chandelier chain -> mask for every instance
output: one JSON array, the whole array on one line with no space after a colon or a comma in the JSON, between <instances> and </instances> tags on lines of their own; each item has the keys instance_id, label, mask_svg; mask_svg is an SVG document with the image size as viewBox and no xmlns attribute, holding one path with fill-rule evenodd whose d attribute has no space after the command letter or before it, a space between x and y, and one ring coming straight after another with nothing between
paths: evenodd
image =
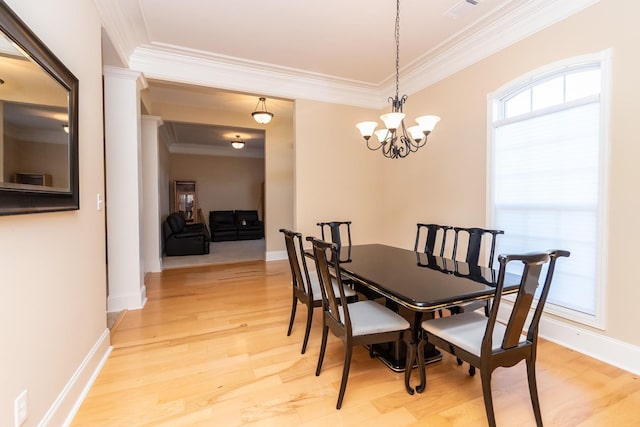
<instances>
[{"instance_id":1,"label":"chandelier chain","mask_svg":"<svg viewBox=\"0 0 640 427\"><path fill-rule=\"evenodd\" d=\"M396 54L396 61L395 65L396 71L396 100L399 96L399 65L400 33L400 26L399 28L400 20L400 0L397 0L396 16L395 27Z\"/></svg>"}]
</instances>

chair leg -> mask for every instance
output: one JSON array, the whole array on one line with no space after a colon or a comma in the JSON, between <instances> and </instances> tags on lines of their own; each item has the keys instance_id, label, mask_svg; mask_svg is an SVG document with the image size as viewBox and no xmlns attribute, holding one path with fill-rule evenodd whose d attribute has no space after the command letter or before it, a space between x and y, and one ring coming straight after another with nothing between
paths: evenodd
<instances>
[{"instance_id":1,"label":"chair leg","mask_svg":"<svg viewBox=\"0 0 640 427\"><path fill-rule=\"evenodd\" d=\"M420 375L420 383L415 389L418 393L422 393L426 386L426 375L425 368L424 349L426 342L425 338L421 338L417 347L417 362L418 368Z\"/></svg>"},{"instance_id":2,"label":"chair leg","mask_svg":"<svg viewBox=\"0 0 640 427\"><path fill-rule=\"evenodd\" d=\"M291 334L292 329L295 317L297 305L297 301L298 301L297 297L294 295L293 297L291 314L290 321L288 329L287 336L290 336Z\"/></svg>"},{"instance_id":3,"label":"chair leg","mask_svg":"<svg viewBox=\"0 0 640 427\"><path fill-rule=\"evenodd\" d=\"M485 408L486 413L489 426L494 427L496 426L494 411L493 407L491 389L491 374L488 370L486 371L481 370L481 378Z\"/></svg>"},{"instance_id":4,"label":"chair leg","mask_svg":"<svg viewBox=\"0 0 640 427\"><path fill-rule=\"evenodd\" d=\"M527 372L529 387L530 395L537 426L542 426L543 424L541 414L540 406L537 389L537 385L535 369L535 361L531 360L527 360Z\"/></svg>"},{"instance_id":5,"label":"chair leg","mask_svg":"<svg viewBox=\"0 0 640 427\"><path fill-rule=\"evenodd\" d=\"M475 366L474 366L470 364L469 367L469 371L468 371L470 376L474 377L476 373L476 369Z\"/></svg>"},{"instance_id":6,"label":"chair leg","mask_svg":"<svg viewBox=\"0 0 640 427\"><path fill-rule=\"evenodd\" d=\"M407 391L410 395L414 395L414 389L410 385L410 379L416 355L416 344L413 342L411 330L408 330L403 333L403 338L407 348L406 352L405 371L405 387Z\"/></svg>"},{"instance_id":7,"label":"chair leg","mask_svg":"<svg viewBox=\"0 0 640 427\"><path fill-rule=\"evenodd\" d=\"M352 354L352 345L349 343L345 343L345 357L342 378L339 394L337 402L336 409L340 409L341 407L346 388L350 366Z\"/></svg>"},{"instance_id":8,"label":"chair leg","mask_svg":"<svg viewBox=\"0 0 640 427\"><path fill-rule=\"evenodd\" d=\"M323 362L326 346L328 335L328 326L324 325L323 326L323 332L322 336L321 345L318 361L317 367L315 375L319 376Z\"/></svg>"},{"instance_id":9,"label":"chair leg","mask_svg":"<svg viewBox=\"0 0 640 427\"><path fill-rule=\"evenodd\" d=\"M306 350L307 345L311 327L314 307L312 307L314 306L310 304L308 305L307 306L307 319L305 332L301 354L304 354Z\"/></svg>"}]
</instances>

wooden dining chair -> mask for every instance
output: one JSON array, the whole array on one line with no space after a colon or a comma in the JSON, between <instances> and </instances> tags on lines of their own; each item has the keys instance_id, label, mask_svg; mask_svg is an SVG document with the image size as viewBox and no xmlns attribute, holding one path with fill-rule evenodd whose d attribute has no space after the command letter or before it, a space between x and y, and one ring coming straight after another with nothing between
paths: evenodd
<instances>
[{"instance_id":1,"label":"wooden dining chair","mask_svg":"<svg viewBox=\"0 0 640 427\"><path fill-rule=\"evenodd\" d=\"M415 388L419 392L423 392L426 385L425 361L420 349L428 342L480 369L485 407L489 426L496 426L491 391L491 374L498 367L511 367L523 360L526 361L529 390L537 426L543 426L537 391L535 364L537 351L538 327L551 284L557 258L570 256L570 252L561 250L521 255L499 255L500 268L491 311L489 318L477 312L466 312L451 316L423 321L421 325L422 334L417 351L420 376L420 385ZM507 264L511 262L519 262L523 264L523 270L518 290L509 319L506 325L497 322L498 312L501 302ZM543 265L549 263L547 272L536 307L525 334L523 334L528 315L533 303Z\"/></svg>"},{"instance_id":2,"label":"wooden dining chair","mask_svg":"<svg viewBox=\"0 0 640 427\"><path fill-rule=\"evenodd\" d=\"M330 241L337 245L339 258L340 262L350 262L351 258L351 248L352 244L351 237L351 221L331 221L327 222L321 222L317 223L321 231L321 239L324 241Z\"/></svg>"},{"instance_id":3,"label":"wooden dining chair","mask_svg":"<svg viewBox=\"0 0 640 427\"><path fill-rule=\"evenodd\" d=\"M440 257L444 256L444 252L446 243L447 231L453 228L452 227L435 224L429 224L417 223L417 228L416 237L414 245L414 251L440 256ZM436 247L436 242L439 242L438 247Z\"/></svg>"},{"instance_id":4,"label":"wooden dining chair","mask_svg":"<svg viewBox=\"0 0 640 427\"><path fill-rule=\"evenodd\" d=\"M453 227L454 233L454 241L452 258L455 260L461 255L458 253L464 251L464 262L469 265L469 272L456 270L455 274L459 276L473 275L473 271L476 266L484 266L492 268L495 253L495 249L497 236L505 232L501 230L486 229L474 227L470 228L458 227ZM485 315L489 316L490 304L489 300L487 300L461 306L460 305L449 307L449 310L454 314L464 311L475 310L479 308L484 308ZM484 243L489 249L489 257L486 263L480 261L480 254ZM463 249L460 242L463 235L466 235L466 248Z\"/></svg>"},{"instance_id":5,"label":"wooden dining chair","mask_svg":"<svg viewBox=\"0 0 640 427\"><path fill-rule=\"evenodd\" d=\"M301 353L304 354L306 350L312 322L314 307L322 307L322 294L316 271L309 272L304 254L301 234L296 232L285 229L280 229L285 238L285 244L292 275L293 295L292 306L287 336L291 336L298 300L307 306L307 315L305 331ZM357 294L353 289L345 288L344 295L348 301L357 301ZM335 280L333 285L337 286Z\"/></svg>"},{"instance_id":6,"label":"wooden dining chair","mask_svg":"<svg viewBox=\"0 0 640 427\"><path fill-rule=\"evenodd\" d=\"M351 250L352 246L351 233L351 221L329 221L327 222L320 222L316 224L320 227L321 235L321 240L328 241L337 245L338 249L337 255L340 263L351 263ZM358 292L363 298L370 299L376 299L382 296L357 283L345 276L341 277L343 284L352 288Z\"/></svg>"},{"instance_id":7,"label":"wooden dining chair","mask_svg":"<svg viewBox=\"0 0 640 427\"><path fill-rule=\"evenodd\" d=\"M492 267L495 250L497 235L504 234L504 231L500 230L485 229L474 227L470 228L460 227L453 227L454 233L453 260L459 256L458 252L463 250L460 243L461 237L465 234L467 238L466 245L466 252L463 260L468 264L475 265L485 265L490 268ZM487 263L480 263L479 260L483 242L489 239L487 243L490 250L489 258Z\"/></svg>"},{"instance_id":8,"label":"wooden dining chair","mask_svg":"<svg viewBox=\"0 0 640 427\"><path fill-rule=\"evenodd\" d=\"M401 316L380 304L370 300L346 303L345 287L341 285L340 263L336 261L338 249L336 244L326 242L310 237L306 239L312 242L315 262L320 281L323 300L323 334L316 372L316 377L320 374L325 354L329 330L345 344L345 356L341 383L336 408L341 408L346 388L354 346L363 346L404 340L407 346L407 363L412 363L415 359L415 344L413 340L409 322ZM409 382L411 369L405 369L405 386L408 393L413 394L414 390L410 387ZM338 286L331 286L330 264L337 273Z\"/></svg>"}]
</instances>

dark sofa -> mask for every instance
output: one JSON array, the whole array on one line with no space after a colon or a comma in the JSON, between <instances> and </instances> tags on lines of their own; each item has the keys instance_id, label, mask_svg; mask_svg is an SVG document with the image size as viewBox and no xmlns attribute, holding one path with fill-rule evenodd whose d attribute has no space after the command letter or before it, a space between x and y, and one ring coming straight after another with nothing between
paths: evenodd
<instances>
[{"instance_id":1,"label":"dark sofa","mask_svg":"<svg viewBox=\"0 0 640 427\"><path fill-rule=\"evenodd\" d=\"M195 223L197 224L187 224L183 216L178 213L172 213L167 217L163 223L163 235L164 249L167 256L197 255L208 254L209 252L210 235L205 224Z\"/></svg>"},{"instance_id":2,"label":"dark sofa","mask_svg":"<svg viewBox=\"0 0 640 427\"><path fill-rule=\"evenodd\" d=\"M260 221L256 210L228 210L224 211L211 211L209 215L209 223L213 242L222 241L245 240L263 239L264 235L264 223Z\"/></svg>"},{"instance_id":3,"label":"dark sofa","mask_svg":"<svg viewBox=\"0 0 640 427\"><path fill-rule=\"evenodd\" d=\"M235 223L234 210L225 210L223 211L211 211L209 215L209 224L212 236L212 241L216 242L223 241L229 241L238 240L238 231Z\"/></svg>"}]
</instances>

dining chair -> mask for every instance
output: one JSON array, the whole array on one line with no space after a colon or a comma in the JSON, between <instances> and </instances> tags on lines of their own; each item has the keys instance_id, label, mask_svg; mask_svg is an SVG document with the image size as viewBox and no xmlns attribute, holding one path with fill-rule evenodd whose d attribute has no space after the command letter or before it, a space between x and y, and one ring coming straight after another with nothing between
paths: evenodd
<instances>
[{"instance_id":1,"label":"dining chair","mask_svg":"<svg viewBox=\"0 0 640 427\"><path fill-rule=\"evenodd\" d=\"M428 342L480 369L485 408L489 425L496 426L491 391L491 374L498 367L512 367L524 359L526 363L528 383L531 400L537 425L542 427L542 420L537 390L535 366L537 350L538 326L549 291L553 276L556 262L558 257L568 257L571 253L560 250L519 255L500 255L498 258L500 265L492 307L489 317L473 311L461 313L453 316L422 321L421 328L422 334L417 351L420 376L420 385L415 388L419 392L423 392L426 385L425 361L420 349ZM500 307L507 265L511 262L520 262L523 266L519 286L507 324L497 322L498 312ZM538 301L526 331L526 336L523 332L539 283L543 265L548 262L548 268Z\"/></svg>"},{"instance_id":2,"label":"dining chair","mask_svg":"<svg viewBox=\"0 0 640 427\"><path fill-rule=\"evenodd\" d=\"M291 335L298 302L299 301L307 306L307 315L305 331L301 353L304 354L306 350L312 322L314 307L322 307L322 294L316 271L309 272L304 254L304 250L303 246L301 233L285 229L278 230L283 233L285 238L285 243L292 276L293 293L292 306L287 336ZM345 288L344 294L348 301L357 301L357 294L353 289ZM333 285L337 286L335 280Z\"/></svg>"},{"instance_id":3,"label":"dining chair","mask_svg":"<svg viewBox=\"0 0 640 427\"><path fill-rule=\"evenodd\" d=\"M329 221L327 222L320 222L316 224L320 227L321 235L321 240L328 241L337 245L338 249L337 255L340 262L345 263L351 262L351 253L352 243L350 230L352 221ZM353 280L345 276L341 277L343 284L352 288L358 292L363 298L370 299L376 299L382 296L357 283Z\"/></svg>"},{"instance_id":4,"label":"dining chair","mask_svg":"<svg viewBox=\"0 0 640 427\"><path fill-rule=\"evenodd\" d=\"M484 241L490 249L488 261L486 267L492 268L495 252L496 241L497 235L504 234L502 230L485 229L476 227L467 228L463 227L453 227L454 233L454 241L452 257L456 261L458 254L458 250L462 248L460 242L462 235L466 236L466 252L464 257L464 261L470 268L470 272L464 272L457 268L459 263L455 263L456 267L454 274L458 276L467 276L473 279L473 271L475 267L480 265L480 254ZM447 308L453 314L458 314L464 311L474 311L483 307L486 316L489 316L490 306L491 300L484 301L478 301L461 305L455 305ZM472 364L469 369L469 373L471 376L475 375L475 368ZM458 358L457 361L460 366L463 362ZM440 318L443 314L440 310Z\"/></svg>"},{"instance_id":5,"label":"dining chair","mask_svg":"<svg viewBox=\"0 0 640 427\"><path fill-rule=\"evenodd\" d=\"M455 260L459 256L458 251L465 250L463 261L470 267L470 272L462 271L456 268L455 274L459 276L473 275L473 269L477 266L485 266L492 269L495 252L496 240L497 236L505 232L501 230L486 229L474 227L470 228L458 227L453 227L454 233L454 241L452 258ZM485 314L488 317L490 308L490 300L468 304L464 306L457 305L447 308L454 314L464 311L473 311L484 306ZM480 263L480 255L484 241L489 249L488 263ZM466 250L461 248L460 242L462 235L466 235Z\"/></svg>"},{"instance_id":6,"label":"dining chair","mask_svg":"<svg viewBox=\"0 0 640 427\"><path fill-rule=\"evenodd\" d=\"M453 259L457 259L458 252L461 248L460 239L462 235L466 235L467 239L466 250L464 261L468 264L475 265L479 265L480 252L481 252L483 241L490 239L488 243L490 250L489 258L486 266L491 268L493 264L493 260L495 252L495 248L497 235L504 234L504 231L500 230L485 229L474 227L470 228L460 227L453 227L454 233Z\"/></svg>"},{"instance_id":7,"label":"dining chair","mask_svg":"<svg viewBox=\"0 0 640 427\"><path fill-rule=\"evenodd\" d=\"M429 224L417 223L417 228L416 237L414 245L414 252L422 252L443 257L446 243L447 231L453 228L452 227L435 224ZM439 249L435 247L437 240L439 243Z\"/></svg>"},{"instance_id":8,"label":"dining chair","mask_svg":"<svg viewBox=\"0 0 640 427\"><path fill-rule=\"evenodd\" d=\"M351 225L351 221L330 221L328 222L321 222L317 223L321 231L321 239L324 241L329 241L328 237L330 236L330 241L338 246L338 253L340 262L350 262L351 250L352 245L350 227Z\"/></svg>"},{"instance_id":9,"label":"dining chair","mask_svg":"<svg viewBox=\"0 0 640 427\"><path fill-rule=\"evenodd\" d=\"M323 303L323 334L316 372L316 376L320 375L326 349L329 330L342 341L345 347L345 356L341 383L336 408L341 408L346 388L354 346L369 346L377 344L404 340L407 346L406 362L411 364L415 359L415 343L413 342L410 324L406 319L375 301L369 300L348 303L344 291L345 287L341 285L340 264L337 260L338 249L336 244L327 242L307 236L307 240L312 242L315 262L318 276L320 280ZM415 391L410 387L409 382L411 369L405 369L405 388L410 395ZM337 276L338 286L331 286L330 264L338 272Z\"/></svg>"}]
</instances>

